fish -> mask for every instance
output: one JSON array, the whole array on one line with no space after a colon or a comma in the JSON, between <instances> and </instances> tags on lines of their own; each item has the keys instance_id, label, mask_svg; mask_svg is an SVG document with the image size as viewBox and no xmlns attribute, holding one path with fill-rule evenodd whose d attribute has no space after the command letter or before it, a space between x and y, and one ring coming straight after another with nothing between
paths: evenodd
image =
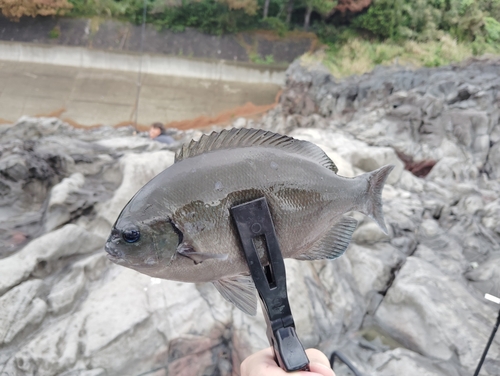
<instances>
[{"instance_id":1,"label":"fish","mask_svg":"<svg viewBox=\"0 0 500 376\"><path fill-rule=\"evenodd\" d=\"M230 214L230 207L264 197L268 204L283 257L304 260L336 259L345 253L357 224L357 220L345 214L356 210L373 219L387 235L387 229L383 218L382 192L386 179L395 166L387 165L374 171L351 178L339 176L337 167L321 148L312 143L260 129L235 128L212 133L182 146L176 154L174 163L143 186L124 207L113 226L104 248L110 261L153 277L191 283L211 282L224 298L249 315L255 315L257 307L256 290L247 265L237 232Z\"/></svg>"}]
</instances>

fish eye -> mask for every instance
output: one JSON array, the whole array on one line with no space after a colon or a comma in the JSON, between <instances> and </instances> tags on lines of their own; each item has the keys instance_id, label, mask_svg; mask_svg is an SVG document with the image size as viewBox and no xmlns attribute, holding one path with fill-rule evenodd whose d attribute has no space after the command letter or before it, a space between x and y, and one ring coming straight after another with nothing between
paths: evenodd
<instances>
[{"instance_id":1,"label":"fish eye","mask_svg":"<svg viewBox=\"0 0 500 376\"><path fill-rule=\"evenodd\" d=\"M128 228L122 231L122 238L128 243L133 243L137 242L140 238L140 231L136 228Z\"/></svg>"}]
</instances>

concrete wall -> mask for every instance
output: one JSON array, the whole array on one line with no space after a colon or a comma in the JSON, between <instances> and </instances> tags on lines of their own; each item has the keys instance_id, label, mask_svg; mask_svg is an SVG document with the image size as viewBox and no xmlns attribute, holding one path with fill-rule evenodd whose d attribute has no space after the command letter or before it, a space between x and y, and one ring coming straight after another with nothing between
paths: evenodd
<instances>
[{"instance_id":1,"label":"concrete wall","mask_svg":"<svg viewBox=\"0 0 500 376\"><path fill-rule=\"evenodd\" d=\"M108 69L122 71L137 72L142 63L142 72L152 74L229 81L252 83L269 83L284 85L285 81L285 69L281 67L276 67L264 65L258 67L254 64L212 60L194 59L170 56L149 54L140 55L136 53L113 52L90 49L81 47L53 46L28 43L10 42L0 41L0 60L58 65L86 68Z\"/></svg>"}]
</instances>

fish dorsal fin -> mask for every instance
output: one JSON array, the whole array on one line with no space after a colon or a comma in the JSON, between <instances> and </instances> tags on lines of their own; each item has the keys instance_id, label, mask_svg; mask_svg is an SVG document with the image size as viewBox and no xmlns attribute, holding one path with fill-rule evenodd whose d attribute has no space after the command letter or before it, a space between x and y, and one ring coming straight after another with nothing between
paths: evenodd
<instances>
[{"instance_id":1,"label":"fish dorsal fin","mask_svg":"<svg viewBox=\"0 0 500 376\"><path fill-rule=\"evenodd\" d=\"M301 260L335 259L343 255L349 244L353 233L357 226L357 220L351 217L343 216L340 222L335 225L326 235L326 236L317 242L310 251L304 253L294 258Z\"/></svg>"},{"instance_id":2,"label":"fish dorsal fin","mask_svg":"<svg viewBox=\"0 0 500 376\"><path fill-rule=\"evenodd\" d=\"M270 147L284 149L307 157L311 160L337 173L337 168L331 159L326 155L324 151L317 146L307 141L299 140L290 137L259 129L241 129L233 128L229 130L223 130L219 132L213 132L209 135L204 135L197 141L192 140L190 143L184 144L180 150L176 153L175 162L176 162L208 152L217 150L256 146Z\"/></svg>"},{"instance_id":3,"label":"fish dorsal fin","mask_svg":"<svg viewBox=\"0 0 500 376\"><path fill-rule=\"evenodd\" d=\"M225 299L234 304L237 308L250 315L255 316L257 309L256 289L252 279L249 275L238 275L215 281L212 283Z\"/></svg>"}]
</instances>

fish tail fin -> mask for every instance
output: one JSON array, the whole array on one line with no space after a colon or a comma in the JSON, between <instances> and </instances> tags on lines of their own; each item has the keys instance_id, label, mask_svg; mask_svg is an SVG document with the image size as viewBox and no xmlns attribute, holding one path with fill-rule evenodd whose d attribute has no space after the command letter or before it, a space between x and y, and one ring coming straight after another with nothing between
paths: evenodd
<instances>
[{"instance_id":1,"label":"fish tail fin","mask_svg":"<svg viewBox=\"0 0 500 376\"><path fill-rule=\"evenodd\" d=\"M383 188L388 176L395 166L393 165L386 165L376 170L360 176L368 180L367 199L363 213L375 220L375 221L384 232L386 234L388 233L383 214L382 199L382 194Z\"/></svg>"}]
</instances>

